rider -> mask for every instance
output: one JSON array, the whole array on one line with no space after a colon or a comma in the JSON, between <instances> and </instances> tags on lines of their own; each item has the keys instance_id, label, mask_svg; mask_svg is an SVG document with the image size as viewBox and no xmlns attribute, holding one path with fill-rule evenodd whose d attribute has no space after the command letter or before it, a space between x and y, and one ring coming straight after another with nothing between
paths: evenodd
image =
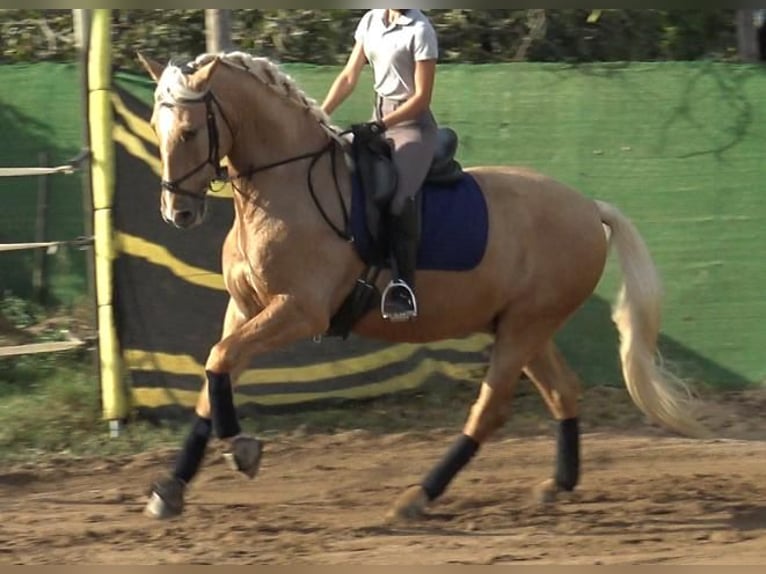
<instances>
[{"instance_id":1,"label":"rider","mask_svg":"<svg viewBox=\"0 0 766 574\"><path fill-rule=\"evenodd\" d=\"M393 278L383 294L382 309L384 318L394 321L404 321L418 316L414 291L419 225L415 197L424 181L433 159L437 144L437 125L430 110L438 53L437 35L428 18L418 9L372 9L363 16L356 29L355 45L345 66L332 85L322 105L323 110L329 115L353 92L362 69L368 61L372 66L376 98L373 119L366 127L373 132L385 130L393 148L393 160L398 176L397 190L391 203L391 247Z\"/></svg>"}]
</instances>

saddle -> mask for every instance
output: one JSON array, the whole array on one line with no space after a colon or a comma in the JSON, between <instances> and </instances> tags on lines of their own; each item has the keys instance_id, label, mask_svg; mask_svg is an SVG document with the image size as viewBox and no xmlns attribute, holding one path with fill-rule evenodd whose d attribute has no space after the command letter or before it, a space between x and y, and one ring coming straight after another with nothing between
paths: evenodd
<instances>
[{"instance_id":1,"label":"saddle","mask_svg":"<svg viewBox=\"0 0 766 574\"><path fill-rule=\"evenodd\" d=\"M362 191L361 196L363 202L364 213L370 248L363 257L367 267L331 321L327 335L346 339L355 323L370 309L375 306L380 295L375 284L380 269L389 265L389 236L388 223L389 205L395 194L397 183L397 173L392 157L392 149L384 134L371 137L357 137L358 125L351 128L354 138L345 155L350 161L351 175L358 183ZM458 137L454 129L439 127L437 149L423 185L448 186L461 180L463 176L462 168L455 158L458 145ZM418 212L422 210L422 190L417 194Z\"/></svg>"},{"instance_id":2,"label":"saddle","mask_svg":"<svg viewBox=\"0 0 766 574\"><path fill-rule=\"evenodd\" d=\"M354 136L351 146L350 154L352 161L352 176L357 178L364 192L366 221L368 229L374 248L372 258L366 263L377 266L385 265L388 259L388 231L386 223L389 205L395 194L398 176L392 157L392 149L384 134L363 138L357 137L357 126L350 128ZM447 186L460 180L463 174L462 167L455 158L458 146L458 134L449 127L439 127L437 134L437 147L429 170L423 184L443 185ZM417 198L418 203L423 202L419 191Z\"/></svg>"},{"instance_id":3,"label":"saddle","mask_svg":"<svg viewBox=\"0 0 766 574\"><path fill-rule=\"evenodd\" d=\"M455 182L460 179L463 173L461 165L455 158L458 146L459 140L457 133L449 127L442 127L438 129L437 138L438 138L436 151L428 173L424 182L439 185L447 185Z\"/></svg>"}]
</instances>

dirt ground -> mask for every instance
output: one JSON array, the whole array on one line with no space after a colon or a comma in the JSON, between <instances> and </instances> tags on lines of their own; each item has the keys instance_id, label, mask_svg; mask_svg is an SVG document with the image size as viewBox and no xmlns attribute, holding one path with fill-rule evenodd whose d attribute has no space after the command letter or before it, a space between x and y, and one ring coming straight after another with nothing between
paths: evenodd
<instances>
[{"instance_id":1,"label":"dirt ground","mask_svg":"<svg viewBox=\"0 0 766 574\"><path fill-rule=\"evenodd\" d=\"M320 434L296 430L269 436L260 476L250 483L212 458L190 490L186 515L170 522L154 522L142 515L145 485L169 464L173 449L94 461L65 459L22 464L0 471L0 562L23 564L237 564L250 563L419 565L424 564L498 564L521 563L576 564L669 563L682 564L766 564L766 389L728 395L711 405L705 417L719 438L701 441L677 438L627 416L631 424L583 425L583 480L578 491L546 506L532 496L533 487L550 475L553 462L553 439L549 422L523 434L507 432L488 444L423 521L403 526L387 525L382 517L397 494L417 481L450 443L457 429L382 434L362 430Z\"/></svg>"}]
</instances>

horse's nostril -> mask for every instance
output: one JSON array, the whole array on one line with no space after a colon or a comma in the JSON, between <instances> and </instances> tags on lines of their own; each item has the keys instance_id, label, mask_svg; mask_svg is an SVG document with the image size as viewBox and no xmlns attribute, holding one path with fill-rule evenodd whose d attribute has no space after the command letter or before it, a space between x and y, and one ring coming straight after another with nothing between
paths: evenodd
<instances>
[{"instance_id":1,"label":"horse's nostril","mask_svg":"<svg viewBox=\"0 0 766 574\"><path fill-rule=\"evenodd\" d=\"M193 211L187 210L182 210L174 213L173 218L173 222L176 226L181 227L187 227L191 225L195 219L195 215Z\"/></svg>"}]
</instances>

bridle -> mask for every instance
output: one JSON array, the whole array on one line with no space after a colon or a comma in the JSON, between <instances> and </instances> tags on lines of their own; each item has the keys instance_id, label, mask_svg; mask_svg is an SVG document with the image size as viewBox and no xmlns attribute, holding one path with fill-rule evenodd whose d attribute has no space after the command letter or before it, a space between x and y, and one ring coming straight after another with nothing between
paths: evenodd
<instances>
[{"instance_id":1,"label":"bridle","mask_svg":"<svg viewBox=\"0 0 766 574\"><path fill-rule=\"evenodd\" d=\"M182 188L180 185L209 165L213 165L215 172L215 179L225 182L228 178L227 169L221 164L219 134L217 127L213 104L216 105L230 132L233 136L234 132L224 113L218 101L211 92L207 92L201 99L179 99L179 103L189 104L194 103L204 103L206 108L206 117L209 149L207 159L181 177L171 181L167 180L161 180L161 187L174 194L190 197L200 200L205 198L199 194Z\"/></svg>"},{"instance_id":2,"label":"bridle","mask_svg":"<svg viewBox=\"0 0 766 574\"><path fill-rule=\"evenodd\" d=\"M311 159L307 177L308 188L312 199L324 220L339 237L346 241L352 241L349 210L343 198L338 181L336 162L337 149L341 138L346 132L339 133L334 137L329 137L329 141L319 150L298 155L282 160L249 169L231 178L226 167L221 164L219 132L213 105L217 108L232 137L235 133L220 104L213 94L209 91L199 99L180 98L175 101L181 104L204 103L206 108L206 120L208 136L208 157L200 164L182 176L174 180L161 180L161 188L173 194L189 197L199 201L204 201L206 194L201 194L182 188L182 184L207 166L212 165L215 171L215 181L230 182L235 191L244 197L247 197L235 183L235 179L249 179L258 173L307 159ZM332 173L343 217L343 229L339 228L330 218L315 193L312 177L313 169L321 158L329 152L331 156ZM216 192L211 182L208 186L209 191Z\"/></svg>"}]
</instances>

